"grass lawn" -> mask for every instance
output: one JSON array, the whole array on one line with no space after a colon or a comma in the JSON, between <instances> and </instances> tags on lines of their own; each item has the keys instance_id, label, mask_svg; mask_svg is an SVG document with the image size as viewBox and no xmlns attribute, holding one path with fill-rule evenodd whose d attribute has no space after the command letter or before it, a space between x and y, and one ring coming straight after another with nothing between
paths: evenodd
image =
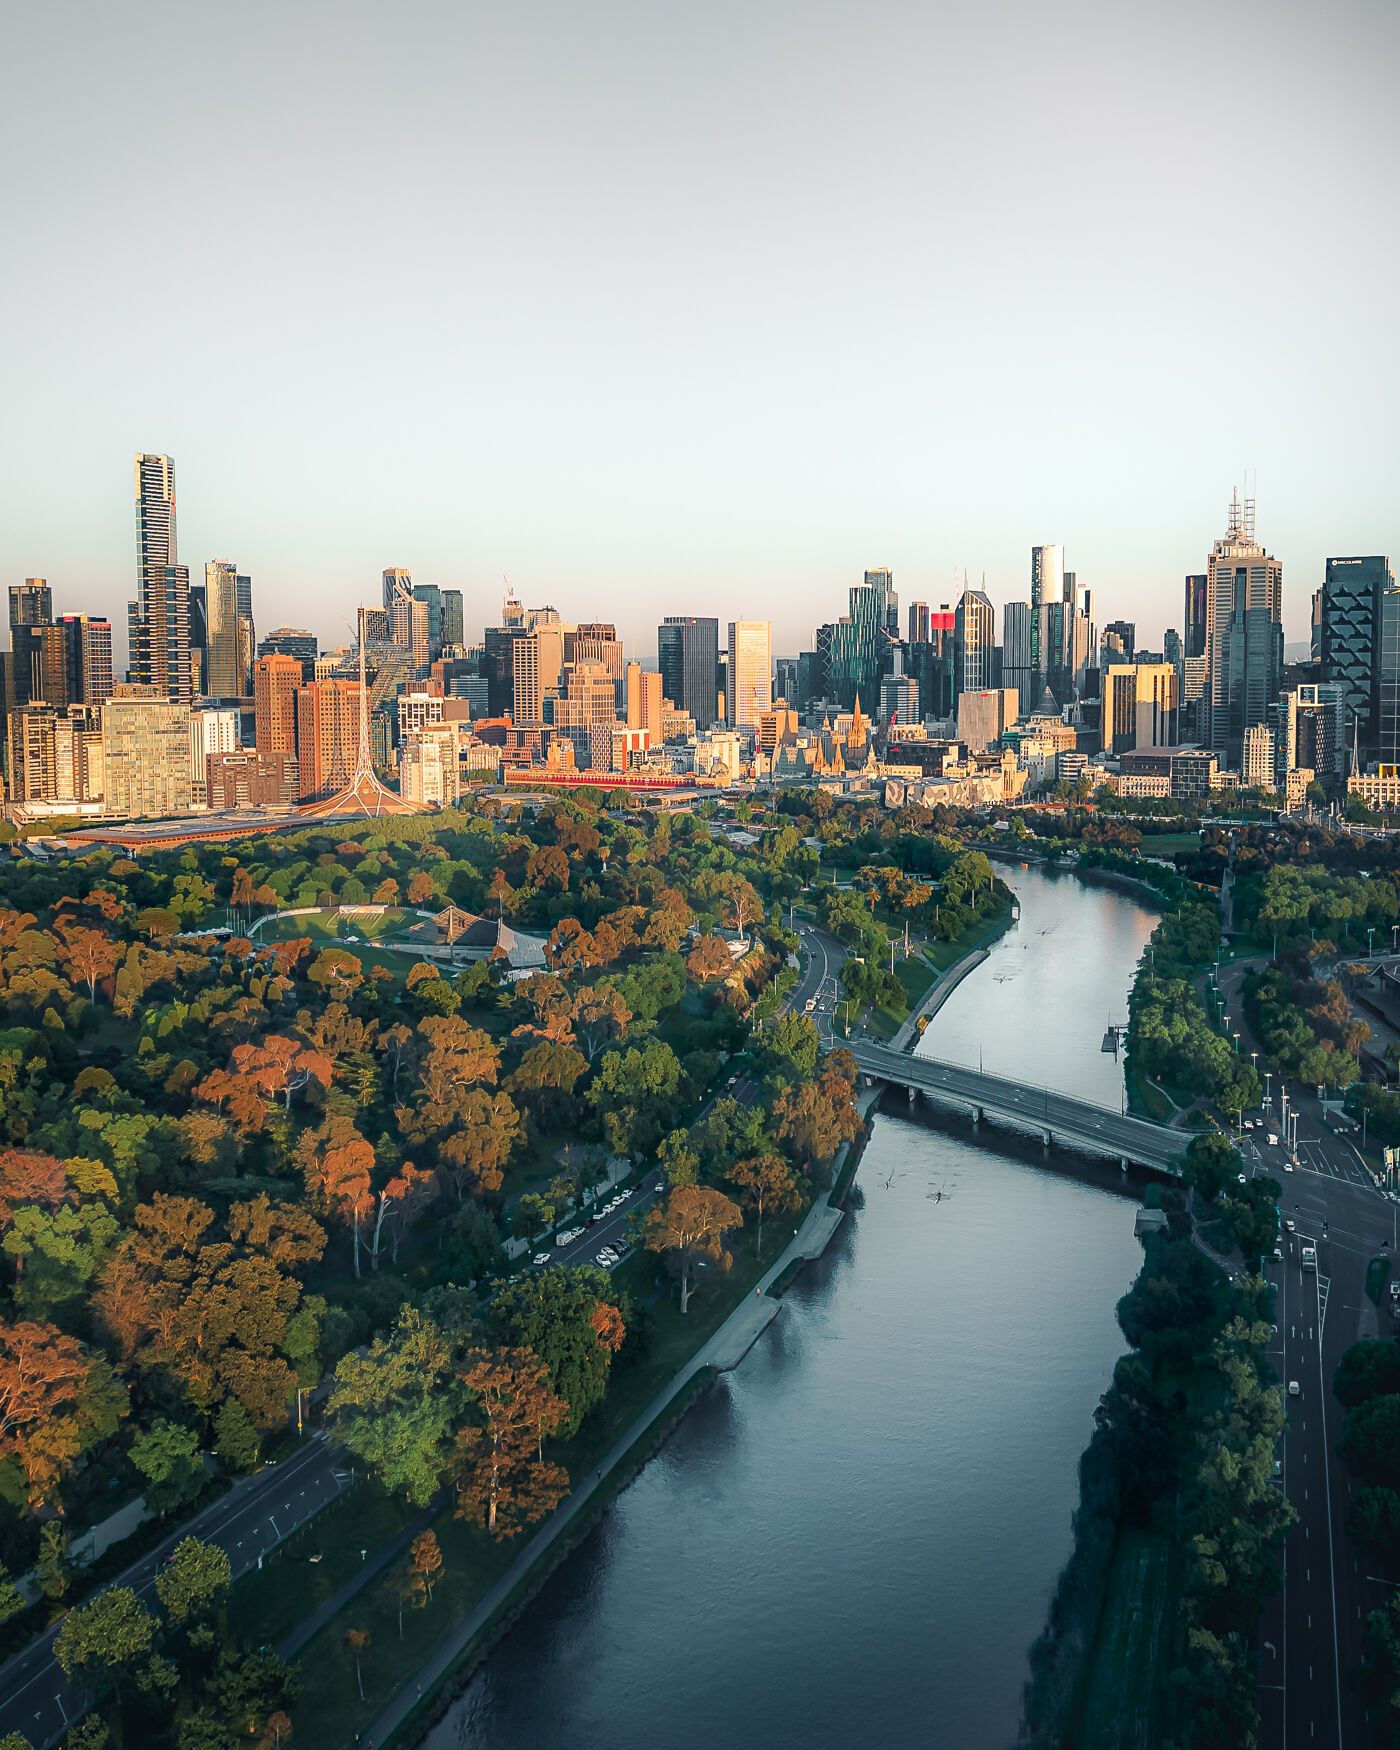
<instances>
[{"instance_id":1,"label":"grass lawn","mask_svg":"<svg viewBox=\"0 0 1400 1750\"><path fill-rule=\"evenodd\" d=\"M1200 831L1157 835L1143 834L1139 849L1144 855L1161 857L1169 860L1179 852L1194 852L1200 849Z\"/></svg>"},{"instance_id":2,"label":"grass lawn","mask_svg":"<svg viewBox=\"0 0 1400 1750\"><path fill-rule=\"evenodd\" d=\"M1163 1681L1174 1662L1177 1621L1175 1605L1182 1582L1180 1553L1174 1549L1168 1529L1124 1527L1119 1531L1103 1609L1087 1666L1083 1704L1068 1741L1075 1750L1155 1750L1170 1734L1171 1720Z\"/></svg>"},{"instance_id":3,"label":"grass lawn","mask_svg":"<svg viewBox=\"0 0 1400 1750\"><path fill-rule=\"evenodd\" d=\"M940 976L939 971L926 956L926 951L895 961L895 975L904 992L904 1001L898 1005L884 1004L870 1015L868 1024L871 1031L885 1038L891 1038L910 1013L921 1001Z\"/></svg>"},{"instance_id":4,"label":"grass lawn","mask_svg":"<svg viewBox=\"0 0 1400 1750\"><path fill-rule=\"evenodd\" d=\"M1151 1078L1133 1068L1130 1062L1125 1075L1131 1111L1167 1125L1173 1116L1174 1109L1171 1099Z\"/></svg>"},{"instance_id":5,"label":"grass lawn","mask_svg":"<svg viewBox=\"0 0 1400 1750\"><path fill-rule=\"evenodd\" d=\"M930 945L927 951L929 958L940 971L944 971L971 951L987 944L1010 926L1012 914L1009 908L999 911L986 923L975 925L951 942L937 942Z\"/></svg>"}]
</instances>

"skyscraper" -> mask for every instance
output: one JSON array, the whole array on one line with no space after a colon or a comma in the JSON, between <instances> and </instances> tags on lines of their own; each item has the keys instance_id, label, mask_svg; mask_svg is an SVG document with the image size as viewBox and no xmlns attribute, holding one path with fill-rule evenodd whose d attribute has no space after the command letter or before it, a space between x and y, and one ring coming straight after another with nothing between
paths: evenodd
<instances>
[{"instance_id":1,"label":"skyscraper","mask_svg":"<svg viewBox=\"0 0 1400 1750\"><path fill-rule=\"evenodd\" d=\"M927 602L915 601L908 606L908 643L927 643L929 639L929 608Z\"/></svg>"},{"instance_id":2,"label":"skyscraper","mask_svg":"<svg viewBox=\"0 0 1400 1750\"><path fill-rule=\"evenodd\" d=\"M387 611L391 609L396 598L404 595L412 597L413 589L411 574L406 568L396 567L388 567L382 572L383 608Z\"/></svg>"},{"instance_id":3,"label":"skyscraper","mask_svg":"<svg viewBox=\"0 0 1400 1750\"><path fill-rule=\"evenodd\" d=\"M1238 770L1246 728L1267 723L1271 709L1277 705L1283 664L1283 634L1281 620L1282 568L1255 540L1253 500L1240 501L1237 490L1232 500L1226 534L1214 544L1208 563L1207 626L1208 681L1201 700L1199 728L1204 745L1223 756L1228 767Z\"/></svg>"},{"instance_id":4,"label":"skyscraper","mask_svg":"<svg viewBox=\"0 0 1400 1750\"><path fill-rule=\"evenodd\" d=\"M1207 574L1188 574L1185 578L1184 607L1184 658L1205 656L1206 652L1208 609L1207 604L1209 579Z\"/></svg>"},{"instance_id":5,"label":"skyscraper","mask_svg":"<svg viewBox=\"0 0 1400 1750\"><path fill-rule=\"evenodd\" d=\"M187 705L192 697L188 569L177 562L176 507L173 460L167 455L138 453L135 458L135 483L138 542L139 598L127 605L131 683L156 687L163 696Z\"/></svg>"},{"instance_id":6,"label":"skyscraper","mask_svg":"<svg viewBox=\"0 0 1400 1750\"><path fill-rule=\"evenodd\" d=\"M414 585L412 592L414 599L425 604L428 610L428 642L430 650L430 661L440 654L443 642L442 621L442 597L438 585Z\"/></svg>"},{"instance_id":7,"label":"skyscraper","mask_svg":"<svg viewBox=\"0 0 1400 1750\"><path fill-rule=\"evenodd\" d=\"M445 589L441 593L441 633L444 647L461 646L464 642L463 596L460 590Z\"/></svg>"},{"instance_id":8,"label":"skyscraper","mask_svg":"<svg viewBox=\"0 0 1400 1750\"><path fill-rule=\"evenodd\" d=\"M818 628L817 643L824 671L823 689L828 699L843 710L852 709L858 696L864 699L868 708L874 709L878 703L880 677L890 668L890 651L899 638L898 602L889 568L866 570L862 584L850 586L848 615Z\"/></svg>"},{"instance_id":9,"label":"skyscraper","mask_svg":"<svg viewBox=\"0 0 1400 1750\"><path fill-rule=\"evenodd\" d=\"M1064 550L1061 544L1047 544L1033 547L1031 557L1032 665L1039 689L1043 691L1050 663L1043 647L1045 624L1041 609L1064 601Z\"/></svg>"},{"instance_id":10,"label":"skyscraper","mask_svg":"<svg viewBox=\"0 0 1400 1750\"><path fill-rule=\"evenodd\" d=\"M1039 689L1035 689L1032 659L1032 634L1033 610L1028 602L1012 602L1004 605L1002 616L1002 687L1016 689L1022 714L1028 713L1039 701Z\"/></svg>"},{"instance_id":11,"label":"skyscraper","mask_svg":"<svg viewBox=\"0 0 1400 1750\"><path fill-rule=\"evenodd\" d=\"M1378 742L1378 709L1379 703L1378 640L1381 597L1395 587L1388 557L1378 556L1361 557L1331 557L1327 558L1320 610L1319 651L1323 681L1343 687L1348 715L1348 747L1356 747L1363 760L1373 760Z\"/></svg>"},{"instance_id":12,"label":"skyscraper","mask_svg":"<svg viewBox=\"0 0 1400 1750\"><path fill-rule=\"evenodd\" d=\"M247 695L252 658L253 625L251 611L251 582L248 576L239 574L233 561L213 559L205 564L206 664L203 690L212 698L234 698Z\"/></svg>"},{"instance_id":13,"label":"skyscraper","mask_svg":"<svg viewBox=\"0 0 1400 1750\"><path fill-rule=\"evenodd\" d=\"M328 677L296 692L296 743L300 797L302 801L332 796L350 784L356 773L359 741L361 689L358 681ZM284 662L292 660L274 657L263 659L265 663Z\"/></svg>"},{"instance_id":14,"label":"skyscraper","mask_svg":"<svg viewBox=\"0 0 1400 1750\"><path fill-rule=\"evenodd\" d=\"M115 686L112 697L102 706L102 740L105 789L104 804L107 814L140 817L167 815L187 811L191 801L191 759L188 703L168 698L160 685L128 684Z\"/></svg>"},{"instance_id":15,"label":"skyscraper","mask_svg":"<svg viewBox=\"0 0 1400 1750\"><path fill-rule=\"evenodd\" d=\"M52 602L51 591L44 578L26 578L22 585L12 585L9 589L9 622L12 633L17 626L43 625L52 622Z\"/></svg>"},{"instance_id":16,"label":"skyscraper","mask_svg":"<svg viewBox=\"0 0 1400 1750\"><path fill-rule=\"evenodd\" d=\"M265 754L296 754L296 696L303 683L304 674L302 660L290 654L272 653L259 658L254 665L255 739L258 752Z\"/></svg>"},{"instance_id":17,"label":"skyscraper","mask_svg":"<svg viewBox=\"0 0 1400 1750\"><path fill-rule=\"evenodd\" d=\"M995 644L995 611L988 597L980 590L965 588L955 610L954 696L960 700L963 693L989 690L992 684L993 649Z\"/></svg>"},{"instance_id":18,"label":"skyscraper","mask_svg":"<svg viewBox=\"0 0 1400 1750\"><path fill-rule=\"evenodd\" d=\"M80 614L63 616L59 623L64 630L69 674L68 690L70 699L91 706L100 706L113 692L112 631L110 621L106 618Z\"/></svg>"},{"instance_id":19,"label":"skyscraper","mask_svg":"<svg viewBox=\"0 0 1400 1750\"><path fill-rule=\"evenodd\" d=\"M726 689L728 727L756 730L760 713L772 707L771 623L735 621L728 625L728 664Z\"/></svg>"},{"instance_id":20,"label":"skyscraper","mask_svg":"<svg viewBox=\"0 0 1400 1750\"><path fill-rule=\"evenodd\" d=\"M658 629L658 667L662 676L664 694L681 710L690 714L699 730L713 727L718 715L718 619L706 617L668 616Z\"/></svg>"},{"instance_id":21,"label":"skyscraper","mask_svg":"<svg viewBox=\"0 0 1400 1750\"><path fill-rule=\"evenodd\" d=\"M626 690L626 724L629 729L648 731L650 747L659 747L662 742L662 704L663 684L660 672L643 670L639 661L629 661L626 666L625 678Z\"/></svg>"},{"instance_id":22,"label":"skyscraper","mask_svg":"<svg viewBox=\"0 0 1400 1750\"><path fill-rule=\"evenodd\" d=\"M558 695L562 675L564 638L562 625L546 624L513 642L513 720L516 725L539 725L544 723L544 698Z\"/></svg>"}]
</instances>

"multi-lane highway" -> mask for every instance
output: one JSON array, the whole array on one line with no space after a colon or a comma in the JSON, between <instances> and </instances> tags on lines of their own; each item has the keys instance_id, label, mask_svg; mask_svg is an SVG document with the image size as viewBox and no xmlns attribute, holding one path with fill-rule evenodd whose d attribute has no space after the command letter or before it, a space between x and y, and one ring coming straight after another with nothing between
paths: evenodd
<instances>
[{"instance_id":1,"label":"multi-lane highway","mask_svg":"<svg viewBox=\"0 0 1400 1750\"><path fill-rule=\"evenodd\" d=\"M1282 1185L1281 1214L1295 1229L1282 1235L1284 1259L1269 1272L1279 1291L1272 1358L1281 1383L1297 1380L1300 1395L1288 1397L1280 1483L1300 1517L1285 1541L1285 1592L1266 1608L1261 1633L1261 1745L1267 1750L1316 1745L1321 1750L1359 1750L1370 1741L1363 1710L1347 1677L1362 1662L1366 1616L1385 1602L1391 1589L1352 1548L1344 1533L1353 1484L1337 1453L1343 1412L1330 1387L1343 1352L1359 1339L1394 1333L1387 1305L1378 1309L1365 1293L1366 1265L1379 1254L1394 1255L1399 1208L1377 1190L1348 1128L1339 1132L1316 1098L1315 1085L1287 1084L1288 1109L1297 1115L1297 1162L1282 1144L1270 1143L1285 1088L1274 1074L1269 1115L1239 1139L1250 1172L1268 1172ZM1220 970L1219 984L1245 1052L1259 1050L1243 1016L1242 983L1250 967L1236 965ZM1318 1253L1316 1274L1301 1268L1301 1246L1313 1242Z\"/></svg>"},{"instance_id":2,"label":"multi-lane highway","mask_svg":"<svg viewBox=\"0 0 1400 1750\"><path fill-rule=\"evenodd\" d=\"M336 1466L322 1436L309 1436L305 1448L279 1465L268 1467L173 1533L160 1546L113 1582L130 1588L149 1605L153 1604L154 1581L175 1543L191 1535L226 1550L235 1580L251 1569L303 1521L350 1485L350 1475ZM83 1687L69 1682L52 1652L55 1629L38 1638L0 1669L0 1736L18 1731L38 1750L55 1743L90 1704L91 1696Z\"/></svg>"}]
</instances>

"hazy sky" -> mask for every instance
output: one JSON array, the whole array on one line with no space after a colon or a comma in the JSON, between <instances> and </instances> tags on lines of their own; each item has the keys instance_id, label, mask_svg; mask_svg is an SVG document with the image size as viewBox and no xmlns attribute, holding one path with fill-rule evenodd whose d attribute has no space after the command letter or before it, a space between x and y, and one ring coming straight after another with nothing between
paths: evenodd
<instances>
[{"instance_id":1,"label":"hazy sky","mask_svg":"<svg viewBox=\"0 0 1400 1750\"><path fill-rule=\"evenodd\" d=\"M241 4L51 4L6 9L0 130L0 557L4 583L45 574L61 611L123 612L136 584L131 452L165 449L176 458L181 559L229 556L252 575L258 627L304 623L333 643L388 564L465 593L468 635L497 620L503 575L527 603L553 602L567 618L610 618L647 655L666 611L772 618L777 651L804 648L867 565L891 565L901 599L948 600L955 566L985 578L994 602L1027 598L1031 543L1058 540L1104 620L1135 617L1147 643L1181 618L1181 575L1202 568L1236 480L1257 468L1260 536L1284 564L1287 636L1302 637L1325 553L1397 552L1397 6L1389 4L788 3Z\"/></svg>"}]
</instances>

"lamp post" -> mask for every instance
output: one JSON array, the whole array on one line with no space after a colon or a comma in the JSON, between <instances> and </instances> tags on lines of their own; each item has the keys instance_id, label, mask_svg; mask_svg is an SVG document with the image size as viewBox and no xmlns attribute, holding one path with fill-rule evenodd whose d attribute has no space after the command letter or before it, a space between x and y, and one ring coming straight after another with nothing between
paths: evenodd
<instances>
[{"instance_id":1,"label":"lamp post","mask_svg":"<svg viewBox=\"0 0 1400 1750\"><path fill-rule=\"evenodd\" d=\"M1373 949L1374 927L1368 927L1368 960L1372 957Z\"/></svg>"}]
</instances>

